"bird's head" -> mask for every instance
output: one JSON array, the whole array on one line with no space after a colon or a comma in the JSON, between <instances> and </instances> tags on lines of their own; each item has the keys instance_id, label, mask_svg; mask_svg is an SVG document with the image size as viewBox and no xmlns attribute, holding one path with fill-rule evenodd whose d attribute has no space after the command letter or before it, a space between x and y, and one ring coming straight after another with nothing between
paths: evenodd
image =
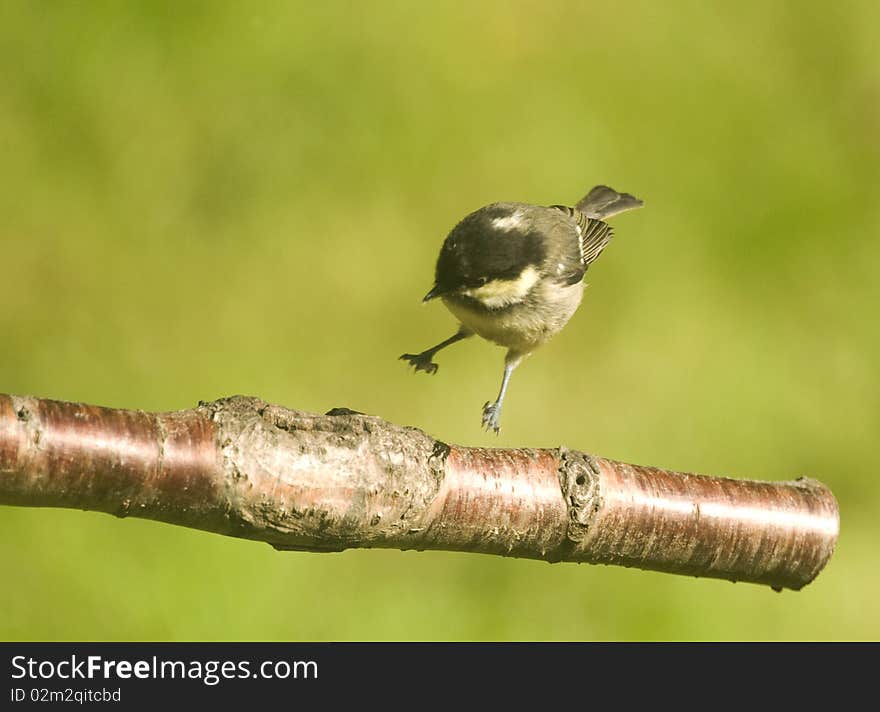
<instances>
[{"instance_id":1,"label":"bird's head","mask_svg":"<svg viewBox=\"0 0 880 712\"><path fill-rule=\"evenodd\" d=\"M489 309L501 308L523 300L540 278L540 267L545 256L545 248L528 206L515 203L497 203L485 207L467 216L450 232L441 249L436 266L434 286L423 299L428 301L437 297L474 301Z\"/></svg>"}]
</instances>

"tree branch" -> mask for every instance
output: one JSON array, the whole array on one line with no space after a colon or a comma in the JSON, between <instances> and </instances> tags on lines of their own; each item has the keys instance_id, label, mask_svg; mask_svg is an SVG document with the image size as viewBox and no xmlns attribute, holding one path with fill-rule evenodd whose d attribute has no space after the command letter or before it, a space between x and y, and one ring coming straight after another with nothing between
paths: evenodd
<instances>
[{"instance_id":1,"label":"tree branch","mask_svg":"<svg viewBox=\"0 0 880 712\"><path fill-rule=\"evenodd\" d=\"M336 551L356 547L456 550L557 561L601 563L767 584L798 590L816 577L833 553L839 526L837 503L829 489L817 481L763 482L701 476L626 464L565 449L490 449L450 446L415 430L341 408L323 416L287 409L240 395L172 413L146 413L0 394L0 504L77 508L145 518L270 543L279 550Z\"/></svg>"}]
</instances>

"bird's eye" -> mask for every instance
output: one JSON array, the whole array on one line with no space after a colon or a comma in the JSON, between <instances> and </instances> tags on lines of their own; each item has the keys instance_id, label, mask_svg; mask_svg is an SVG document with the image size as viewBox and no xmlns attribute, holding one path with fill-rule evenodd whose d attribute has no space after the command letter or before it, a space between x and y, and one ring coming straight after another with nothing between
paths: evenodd
<instances>
[{"instance_id":1,"label":"bird's eye","mask_svg":"<svg viewBox=\"0 0 880 712\"><path fill-rule=\"evenodd\" d=\"M484 276L483 277L479 277L477 280L479 286L483 286L484 285L488 282L488 278Z\"/></svg>"}]
</instances>

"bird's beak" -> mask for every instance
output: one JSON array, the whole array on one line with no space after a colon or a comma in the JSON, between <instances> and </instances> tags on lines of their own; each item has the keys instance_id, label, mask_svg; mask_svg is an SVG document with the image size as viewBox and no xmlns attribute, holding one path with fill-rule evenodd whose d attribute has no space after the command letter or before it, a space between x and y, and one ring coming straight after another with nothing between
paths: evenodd
<instances>
[{"instance_id":1,"label":"bird's beak","mask_svg":"<svg viewBox=\"0 0 880 712\"><path fill-rule=\"evenodd\" d=\"M422 301L427 302L441 295L443 291L441 288L435 285L424 297Z\"/></svg>"}]
</instances>

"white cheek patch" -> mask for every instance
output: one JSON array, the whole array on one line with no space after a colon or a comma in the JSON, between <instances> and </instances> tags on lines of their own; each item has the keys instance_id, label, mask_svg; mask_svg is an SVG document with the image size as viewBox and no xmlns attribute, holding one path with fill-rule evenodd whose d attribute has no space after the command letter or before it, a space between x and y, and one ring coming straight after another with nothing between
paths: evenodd
<instances>
[{"instance_id":1,"label":"white cheek patch","mask_svg":"<svg viewBox=\"0 0 880 712\"><path fill-rule=\"evenodd\" d=\"M478 288L464 290L464 294L480 302L488 308L493 309L505 307L522 301L539 280L540 276L537 270L530 266L525 269L518 277L512 280L493 280Z\"/></svg>"},{"instance_id":2,"label":"white cheek patch","mask_svg":"<svg viewBox=\"0 0 880 712\"><path fill-rule=\"evenodd\" d=\"M496 229L502 231L508 231L516 229L520 227L522 223L522 214L519 210L507 216L495 218L492 221L492 226Z\"/></svg>"}]
</instances>

